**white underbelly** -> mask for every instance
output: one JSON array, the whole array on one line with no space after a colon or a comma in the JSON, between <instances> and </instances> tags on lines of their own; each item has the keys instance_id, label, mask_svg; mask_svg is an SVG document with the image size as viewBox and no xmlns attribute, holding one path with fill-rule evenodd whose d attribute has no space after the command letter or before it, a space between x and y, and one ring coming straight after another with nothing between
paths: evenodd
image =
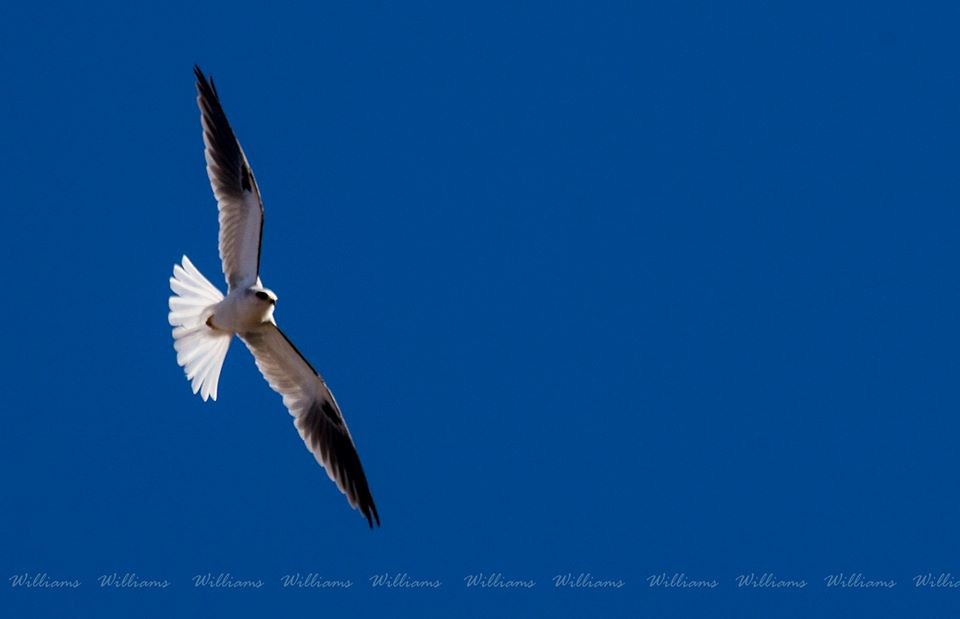
<instances>
[{"instance_id":1,"label":"white underbelly","mask_svg":"<svg viewBox=\"0 0 960 619\"><path fill-rule=\"evenodd\" d=\"M273 306L264 307L253 295L246 295L244 290L235 295L231 292L225 299L215 306L213 315L211 318L212 326L218 329L238 333L243 333L254 329L269 319L268 315Z\"/></svg>"}]
</instances>

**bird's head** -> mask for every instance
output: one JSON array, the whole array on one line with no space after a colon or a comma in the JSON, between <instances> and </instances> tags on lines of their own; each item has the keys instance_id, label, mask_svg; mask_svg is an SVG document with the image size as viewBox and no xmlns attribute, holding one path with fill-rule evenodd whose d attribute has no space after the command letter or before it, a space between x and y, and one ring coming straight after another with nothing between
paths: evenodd
<instances>
[{"instance_id":1,"label":"bird's head","mask_svg":"<svg viewBox=\"0 0 960 619\"><path fill-rule=\"evenodd\" d=\"M261 287L258 281L258 285L252 286L248 289L248 293L259 308L260 312L260 320L264 322L272 321L277 297L271 290Z\"/></svg>"},{"instance_id":2,"label":"bird's head","mask_svg":"<svg viewBox=\"0 0 960 619\"><path fill-rule=\"evenodd\" d=\"M271 306L276 304L277 297L273 291L259 286L253 286L249 289L249 293L253 295L260 303Z\"/></svg>"}]
</instances>

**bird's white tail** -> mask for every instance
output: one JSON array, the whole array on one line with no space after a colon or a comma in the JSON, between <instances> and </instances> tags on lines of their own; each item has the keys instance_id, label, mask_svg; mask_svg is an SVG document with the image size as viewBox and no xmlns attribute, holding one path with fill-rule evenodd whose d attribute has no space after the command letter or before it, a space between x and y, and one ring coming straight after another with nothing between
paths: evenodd
<instances>
[{"instance_id":1,"label":"bird's white tail","mask_svg":"<svg viewBox=\"0 0 960 619\"><path fill-rule=\"evenodd\" d=\"M207 325L207 321L213 313L213 306L224 298L223 294L199 272L187 257L183 256L182 265L174 265L173 275L170 279L170 287L175 294L169 298L169 323L173 327L174 347L177 353L177 362L184 370L194 393L199 392L205 402L209 396L216 401L218 382L224 360L233 334L214 329Z\"/></svg>"}]
</instances>

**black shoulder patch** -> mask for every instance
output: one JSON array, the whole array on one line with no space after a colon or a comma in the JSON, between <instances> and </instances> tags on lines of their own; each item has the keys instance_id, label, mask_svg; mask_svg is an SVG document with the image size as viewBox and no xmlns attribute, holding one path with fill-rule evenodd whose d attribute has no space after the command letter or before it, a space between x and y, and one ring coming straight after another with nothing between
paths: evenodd
<instances>
[{"instance_id":1,"label":"black shoulder patch","mask_svg":"<svg viewBox=\"0 0 960 619\"><path fill-rule=\"evenodd\" d=\"M242 189L246 191L252 191L252 186L251 173L249 167L245 163L241 165L241 179Z\"/></svg>"}]
</instances>

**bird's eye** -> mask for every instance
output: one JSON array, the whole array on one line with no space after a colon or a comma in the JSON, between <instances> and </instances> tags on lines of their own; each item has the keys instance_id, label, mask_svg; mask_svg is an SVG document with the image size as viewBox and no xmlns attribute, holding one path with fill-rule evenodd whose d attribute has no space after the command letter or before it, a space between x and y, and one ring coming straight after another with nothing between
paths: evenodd
<instances>
[{"instance_id":1,"label":"bird's eye","mask_svg":"<svg viewBox=\"0 0 960 619\"><path fill-rule=\"evenodd\" d=\"M266 292L261 291L257 291L255 294L258 298L263 300L267 300L270 298L269 297Z\"/></svg>"}]
</instances>

